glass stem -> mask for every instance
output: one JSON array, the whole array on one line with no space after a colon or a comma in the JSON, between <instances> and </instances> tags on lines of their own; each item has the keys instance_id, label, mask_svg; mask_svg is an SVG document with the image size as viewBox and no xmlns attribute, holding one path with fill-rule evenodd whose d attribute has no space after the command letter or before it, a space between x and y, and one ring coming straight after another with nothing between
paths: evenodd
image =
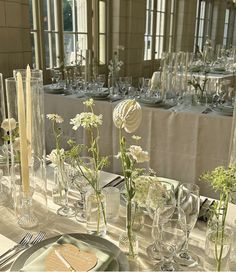
<instances>
[{"instance_id":1,"label":"glass stem","mask_svg":"<svg viewBox=\"0 0 236 272\"><path fill-rule=\"evenodd\" d=\"M188 246L189 240L190 230L187 230L186 236L186 240L184 246L183 247L183 251L186 252L188 251Z\"/></svg>"},{"instance_id":2,"label":"glass stem","mask_svg":"<svg viewBox=\"0 0 236 272\"><path fill-rule=\"evenodd\" d=\"M68 188L65 188L65 208L68 209Z\"/></svg>"}]
</instances>

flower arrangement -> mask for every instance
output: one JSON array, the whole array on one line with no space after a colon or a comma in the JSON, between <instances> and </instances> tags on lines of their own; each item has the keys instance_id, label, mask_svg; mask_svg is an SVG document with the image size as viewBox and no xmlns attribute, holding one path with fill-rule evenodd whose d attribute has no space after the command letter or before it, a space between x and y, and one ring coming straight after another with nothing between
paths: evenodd
<instances>
[{"instance_id":1,"label":"flower arrangement","mask_svg":"<svg viewBox=\"0 0 236 272\"><path fill-rule=\"evenodd\" d=\"M18 124L14 118L10 118L8 119L4 119L1 124L1 128L4 130L5 134L3 137L4 142L10 142L10 139L12 142L12 147L13 149L16 162L19 162L20 160L20 146L19 129Z\"/></svg>"},{"instance_id":2,"label":"flower arrangement","mask_svg":"<svg viewBox=\"0 0 236 272\"><path fill-rule=\"evenodd\" d=\"M119 152L118 157L121 161L122 169L125 181L125 186L127 202L127 212L126 216L127 224L127 236L129 247L128 253L130 257L135 257L134 240L134 236L132 232L132 200L134 199L136 191L135 190L135 184L134 180L143 172L144 169L136 168L136 164L148 161L149 157L147 152L142 150L140 146L135 145L127 146L126 138L122 135L124 130L128 133L132 133L137 130L141 123L142 117L142 112L140 104L134 100L127 99L121 102L116 106L113 112L113 121L115 125L119 130ZM141 137L134 136L134 140L139 140Z\"/></svg>"},{"instance_id":3,"label":"flower arrangement","mask_svg":"<svg viewBox=\"0 0 236 272\"><path fill-rule=\"evenodd\" d=\"M217 271L221 271L222 258L223 254L224 247L225 231L226 218L228 209L228 205L232 200L232 194L236 189L236 167L231 165L226 168L222 166L215 168L213 171L204 173L200 178L202 181L210 182L215 190L220 192L220 200L215 202L215 204L213 208L212 213L211 219L215 220L216 226L216 235L214 243L215 243L215 257L217 265Z\"/></svg>"},{"instance_id":4,"label":"flower arrangement","mask_svg":"<svg viewBox=\"0 0 236 272\"><path fill-rule=\"evenodd\" d=\"M77 130L81 128L85 129L88 133L90 140L90 144L88 147L83 145L79 145L72 141L69 142L71 148L67 154L70 158L74 166L78 168L83 177L87 180L88 184L92 187L98 204L97 229L96 233L99 234L100 232L100 218L101 212L106 226L105 208L102 200L102 196L100 188L99 179L99 174L100 170L104 168L108 163L108 157L100 155L99 142L99 128L102 124L102 115L96 115L94 112L94 99L89 99L83 103L89 110L89 112L83 112L77 115L69 122L73 125L73 129L77 131ZM91 157L92 169L89 169L82 159L81 152L85 149Z\"/></svg>"}]
</instances>

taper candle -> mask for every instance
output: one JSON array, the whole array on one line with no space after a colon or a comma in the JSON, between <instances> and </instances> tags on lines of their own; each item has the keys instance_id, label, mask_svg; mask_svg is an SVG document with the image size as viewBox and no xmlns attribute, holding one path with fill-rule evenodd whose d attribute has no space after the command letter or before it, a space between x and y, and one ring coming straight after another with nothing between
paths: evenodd
<instances>
[{"instance_id":1,"label":"taper candle","mask_svg":"<svg viewBox=\"0 0 236 272\"><path fill-rule=\"evenodd\" d=\"M31 74L30 67L31 66L27 65L26 76L26 125L27 131L28 149L28 159L30 163L31 161L31 147L32 129L32 112L31 89Z\"/></svg>"},{"instance_id":2,"label":"taper candle","mask_svg":"<svg viewBox=\"0 0 236 272\"><path fill-rule=\"evenodd\" d=\"M18 71L17 76L17 97L18 115L19 129L20 145L20 149L21 169L21 176L23 192L26 197L29 193L30 191L29 178L29 172L28 157L27 138L26 131L25 110L25 105L23 87L23 83L21 74Z\"/></svg>"}]
</instances>

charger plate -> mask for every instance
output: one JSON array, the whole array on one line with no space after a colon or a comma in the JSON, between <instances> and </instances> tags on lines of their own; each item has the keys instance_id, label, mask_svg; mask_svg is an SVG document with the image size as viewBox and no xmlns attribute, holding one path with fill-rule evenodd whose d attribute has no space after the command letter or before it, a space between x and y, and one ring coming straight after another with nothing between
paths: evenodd
<instances>
[{"instance_id":1,"label":"charger plate","mask_svg":"<svg viewBox=\"0 0 236 272\"><path fill-rule=\"evenodd\" d=\"M109 252L114 256L114 260L110 263L106 270L107 271L114 271L114 266L117 271L129 271L129 265L128 260L125 254L115 245L109 241L101 237L87 234L79 233L73 233L71 234L67 234L74 238L84 242L101 250ZM59 235L42 241L35 245L29 248L17 258L11 267L10 271L18 271L31 262L61 237L63 235Z\"/></svg>"},{"instance_id":2,"label":"charger plate","mask_svg":"<svg viewBox=\"0 0 236 272\"><path fill-rule=\"evenodd\" d=\"M213 108L212 110L217 113L223 115L228 116L232 116L234 111L234 108L230 106L219 105L219 106Z\"/></svg>"}]
</instances>

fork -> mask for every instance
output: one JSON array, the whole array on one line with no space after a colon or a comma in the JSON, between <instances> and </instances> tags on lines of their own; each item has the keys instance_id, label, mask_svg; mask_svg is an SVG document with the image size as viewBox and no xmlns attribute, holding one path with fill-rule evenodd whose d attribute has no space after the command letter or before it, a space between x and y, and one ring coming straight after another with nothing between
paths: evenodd
<instances>
[{"instance_id":1,"label":"fork","mask_svg":"<svg viewBox=\"0 0 236 272\"><path fill-rule=\"evenodd\" d=\"M16 249L16 251L9 256L3 259L0 263L0 267L4 266L4 265L19 253L27 248L36 244L43 240L46 234L43 232L39 232L35 237L31 243L30 241L23 246L23 245L20 247ZM32 235L31 236L32 238Z\"/></svg>"},{"instance_id":2,"label":"fork","mask_svg":"<svg viewBox=\"0 0 236 272\"><path fill-rule=\"evenodd\" d=\"M32 238L33 235L29 233L27 233L27 234L23 236L23 237L18 244L17 244L5 252L1 255L0 256L0 260L7 255L12 251L16 250L17 249L22 246L24 246L28 243L29 243Z\"/></svg>"}]
</instances>

